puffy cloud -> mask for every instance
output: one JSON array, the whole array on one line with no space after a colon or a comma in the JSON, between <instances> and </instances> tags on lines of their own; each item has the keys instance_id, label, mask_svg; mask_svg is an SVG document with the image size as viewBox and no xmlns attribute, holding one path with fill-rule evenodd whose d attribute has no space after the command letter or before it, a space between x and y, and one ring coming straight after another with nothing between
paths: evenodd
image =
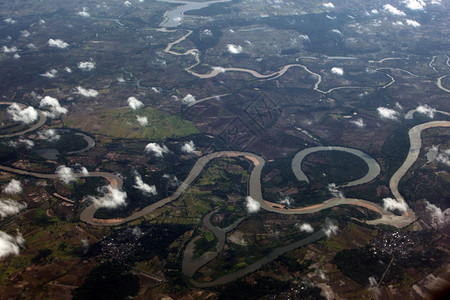
<instances>
[{"instance_id":1,"label":"puffy cloud","mask_svg":"<svg viewBox=\"0 0 450 300\"><path fill-rule=\"evenodd\" d=\"M49 39L48 41L48 45L52 47L54 47L62 49L66 48L70 45L69 44L60 39Z\"/></svg>"},{"instance_id":2,"label":"puffy cloud","mask_svg":"<svg viewBox=\"0 0 450 300\"><path fill-rule=\"evenodd\" d=\"M124 6L130 7L132 5L130 1L128 1L128 0L124 2Z\"/></svg>"},{"instance_id":3,"label":"puffy cloud","mask_svg":"<svg viewBox=\"0 0 450 300\"><path fill-rule=\"evenodd\" d=\"M193 95L189 94L187 95L182 99L182 103L184 104L188 104L196 101L195 97Z\"/></svg>"},{"instance_id":4,"label":"puffy cloud","mask_svg":"<svg viewBox=\"0 0 450 300\"><path fill-rule=\"evenodd\" d=\"M79 171L80 174L82 174L82 176L88 176L89 174L89 173L86 167L81 167Z\"/></svg>"},{"instance_id":5,"label":"puffy cloud","mask_svg":"<svg viewBox=\"0 0 450 300\"><path fill-rule=\"evenodd\" d=\"M142 108L144 105L143 103L136 98L134 97L129 97L127 100L129 107L134 110Z\"/></svg>"},{"instance_id":6,"label":"puffy cloud","mask_svg":"<svg viewBox=\"0 0 450 300\"><path fill-rule=\"evenodd\" d=\"M426 208L425 206L426 209L430 214L433 220L438 226L446 223L446 220L445 215L441 209L433 204L432 204L425 200Z\"/></svg>"},{"instance_id":7,"label":"puffy cloud","mask_svg":"<svg viewBox=\"0 0 450 300\"><path fill-rule=\"evenodd\" d=\"M20 233L15 237L12 236L2 231L0 231L0 259L1 259L10 255L18 255L20 250L20 247L22 247L24 240Z\"/></svg>"},{"instance_id":8,"label":"puffy cloud","mask_svg":"<svg viewBox=\"0 0 450 300\"><path fill-rule=\"evenodd\" d=\"M75 181L76 179L73 169L64 165L58 166L56 173L61 181L66 184L68 184L71 182Z\"/></svg>"},{"instance_id":9,"label":"puffy cloud","mask_svg":"<svg viewBox=\"0 0 450 300\"><path fill-rule=\"evenodd\" d=\"M406 6L406 7L412 10L424 10L424 7L427 5L421 0L406 0L402 2L407 5Z\"/></svg>"},{"instance_id":10,"label":"puffy cloud","mask_svg":"<svg viewBox=\"0 0 450 300\"><path fill-rule=\"evenodd\" d=\"M148 195L156 195L157 193L155 185L151 186L143 182L143 181L140 175L138 174L136 174L135 179L135 184L133 187L143 192L143 194Z\"/></svg>"},{"instance_id":11,"label":"puffy cloud","mask_svg":"<svg viewBox=\"0 0 450 300\"><path fill-rule=\"evenodd\" d=\"M294 201L291 197L287 196L283 197L279 202L279 203L289 207L290 206L291 206Z\"/></svg>"},{"instance_id":12,"label":"puffy cloud","mask_svg":"<svg viewBox=\"0 0 450 300\"><path fill-rule=\"evenodd\" d=\"M406 14L402 11L398 9L390 4L387 4L383 6L383 9L393 15L401 16L405 16Z\"/></svg>"},{"instance_id":13,"label":"puffy cloud","mask_svg":"<svg viewBox=\"0 0 450 300\"><path fill-rule=\"evenodd\" d=\"M21 144L25 145L27 149L30 149L35 145L33 141L29 140L30 139L19 138L17 142L12 141L11 139L8 144L8 145L15 148L18 147L19 144Z\"/></svg>"},{"instance_id":14,"label":"puffy cloud","mask_svg":"<svg viewBox=\"0 0 450 300\"><path fill-rule=\"evenodd\" d=\"M91 71L96 68L96 63L94 62L79 62L78 64L78 68L84 71Z\"/></svg>"},{"instance_id":15,"label":"puffy cloud","mask_svg":"<svg viewBox=\"0 0 450 300\"><path fill-rule=\"evenodd\" d=\"M392 109L391 109L384 107L378 107L377 110L380 117L386 119L397 120L398 114L398 112Z\"/></svg>"},{"instance_id":16,"label":"puffy cloud","mask_svg":"<svg viewBox=\"0 0 450 300\"><path fill-rule=\"evenodd\" d=\"M301 34L300 33L299 38L305 41L309 41L310 39L308 35L306 34Z\"/></svg>"},{"instance_id":17,"label":"puffy cloud","mask_svg":"<svg viewBox=\"0 0 450 300\"><path fill-rule=\"evenodd\" d=\"M401 21L398 21L391 23L395 26L403 26L404 25Z\"/></svg>"},{"instance_id":18,"label":"puffy cloud","mask_svg":"<svg viewBox=\"0 0 450 300\"><path fill-rule=\"evenodd\" d=\"M77 87L77 91L76 93L81 95L85 97L95 97L100 93L97 90L93 89L86 89L80 86Z\"/></svg>"},{"instance_id":19,"label":"puffy cloud","mask_svg":"<svg viewBox=\"0 0 450 300\"><path fill-rule=\"evenodd\" d=\"M154 153L152 154L156 157L162 157L164 154L169 152L169 150L165 145L161 146L159 144L155 143L150 143L148 144L147 144L144 150L145 153Z\"/></svg>"},{"instance_id":20,"label":"puffy cloud","mask_svg":"<svg viewBox=\"0 0 450 300\"><path fill-rule=\"evenodd\" d=\"M251 197L249 196L247 196L245 202L246 200L246 208L249 214L250 213L254 213L259 211L260 209L260 203Z\"/></svg>"},{"instance_id":21,"label":"puffy cloud","mask_svg":"<svg viewBox=\"0 0 450 300\"><path fill-rule=\"evenodd\" d=\"M397 210L403 213L407 210L407 205L405 201L401 201L399 202L396 200L392 198L384 198L383 201L383 206L386 210L395 211Z\"/></svg>"},{"instance_id":22,"label":"puffy cloud","mask_svg":"<svg viewBox=\"0 0 450 300\"><path fill-rule=\"evenodd\" d=\"M344 74L344 70L341 68L337 67L333 67L331 70L331 73L337 75L342 76Z\"/></svg>"},{"instance_id":23,"label":"puffy cloud","mask_svg":"<svg viewBox=\"0 0 450 300\"><path fill-rule=\"evenodd\" d=\"M148 125L148 118L145 116L138 116L137 114L136 118L138 123L142 126L143 126L143 127Z\"/></svg>"},{"instance_id":24,"label":"puffy cloud","mask_svg":"<svg viewBox=\"0 0 450 300\"><path fill-rule=\"evenodd\" d=\"M232 54L238 54L242 52L243 50L242 46L239 45L229 44L227 46L227 51Z\"/></svg>"},{"instance_id":25,"label":"puffy cloud","mask_svg":"<svg viewBox=\"0 0 450 300\"><path fill-rule=\"evenodd\" d=\"M168 186L172 187L176 187L179 186L179 182L176 176L171 175L167 174L165 174L164 173L163 178L167 180L167 182Z\"/></svg>"},{"instance_id":26,"label":"puffy cloud","mask_svg":"<svg viewBox=\"0 0 450 300\"><path fill-rule=\"evenodd\" d=\"M13 56L14 59L20 59L21 56L19 54L15 53Z\"/></svg>"},{"instance_id":27,"label":"puffy cloud","mask_svg":"<svg viewBox=\"0 0 450 300\"><path fill-rule=\"evenodd\" d=\"M59 118L61 114L66 114L68 110L64 107L62 107L57 99L49 96L45 96L40 102L40 107L46 107L50 110L44 112L45 115L51 118Z\"/></svg>"},{"instance_id":28,"label":"puffy cloud","mask_svg":"<svg viewBox=\"0 0 450 300\"><path fill-rule=\"evenodd\" d=\"M226 69L222 67L218 66L214 67L212 67L213 71L221 73L225 73L226 71Z\"/></svg>"},{"instance_id":29,"label":"puffy cloud","mask_svg":"<svg viewBox=\"0 0 450 300\"><path fill-rule=\"evenodd\" d=\"M11 18L7 18L3 20L5 23L10 24L14 24L17 22L13 19Z\"/></svg>"},{"instance_id":30,"label":"puffy cloud","mask_svg":"<svg viewBox=\"0 0 450 300\"><path fill-rule=\"evenodd\" d=\"M314 231L313 227L308 223L304 223L302 224L295 224L295 225L299 230L304 232L311 233Z\"/></svg>"},{"instance_id":31,"label":"puffy cloud","mask_svg":"<svg viewBox=\"0 0 450 300\"><path fill-rule=\"evenodd\" d=\"M37 47L32 43L30 43L26 45L27 48L32 49L36 49Z\"/></svg>"},{"instance_id":32,"label":"puffy cloud","mask_svg":"<svg viewBox=\"0 0 450 300\"><path fill-rule=\"evenodd\" d=\"M38 23L40 24L38 25L42 25L41 26L47 23L46 22L44 19L40 19Z\"/></svg>"},{"instance_id":33,"label":"puffy cloud","mask_svg":"<svg viewBox=\"0 0 450 300\"><path fill-rule=\"evenodd\" d=\"M0 217L2 218L6 218L4 217L15 215L28 206L11 199L0 199Z\"/></svg>"},{"instance_id":34,"label":"puffy cloud","mask_svg":"<svg viewBox=\"0 0 450 300\"><path fill-rule=\"evenodd\" d=\"M6 53L14 53L18 51L17 47L13 46L10 48L6 47L8 46L3 46L2 49L3 52Z\"/></svg>"},{"instance_id":35,"label":"puffy cloud","mask_svg":"<svg viewBox=\"0 0 450 300\"><path fill-rule=\"evenodd\" d=\"M335 221L332 220L327 218L323 227L323 230L327 237L329 237L332 235L336 234L339 228L338 227Z\"/></svg>"},{"instance_id":36,"label":"puffy cloud","mask_svg":"<svg viewBox=\"0 0 450 300\"><path fill-rule=\"evenodd\" d=\"M12 117L14 121L19 122L21 122L25 124L30 124L37 120L38 118L38 114L36 110L32 107L30 106L24 109L21 109L17 103L12 103L7 109L8 114Z\"/></svg>"},{"instance_id":37,"label":"puffy cloud","mask_svg":"<svg viewBox=\"0 0 450 300\"><path fill-rule=\"evenodd\" d=\"M354 120L349 121L356 126L360 128L366 127L365 126L365 124L362 118L358 118L360 119Z\"/></svg>"},{"instance_id":38,"label":"puffy cloud","mask_svg":"<svg viewBox=\"0 0 450 300\"><path fill-rule=\"evenodd\" d=\"M447 166L450 166L450 149L448 149L443 152L439 153L436 158L436 159L438 162L443 164Z\"/></svg>"},{"instance_id":39,"label":"puffy cloud","mask_svg":"<svg viewBox=\"0 0 450 300\"><path fill-rule=\"evenodd\" d=\"M90 16L89 12L88 12L86 7L83 7L83 10L77 13L79 15L83 17L90 17Z\"/></svg>"},{"instance_id":40,"label":"puffy cloud","mask_svg":"<svg viewBox=\"0 0 450 300\"><path fill-rule=\"evenodd\" d=\"M193 153L196 149L195 150L195 145L193 141L192 140L188 142L187 142L181 147L181 151L185 153Z\"/></svg>"},{"instance_id":41,"label":"puffy cloud","mask_svg":"<svg viewBox=\"0 0 450 300\"><path fill-rule=\"evenodd\" d=\"M60 139L60 135L58 135L55 129L49 129L41 131L38 133L38 137L39 139L47 141L52 142L56 141Z\"/></svg>"},{"instance_id":42,"label":"puffy cloud","mask_svg":"<svg viewBox=\"0 0 450 300\"><path fill-rule=\"evenodd\" d=\"M326 8L335 8L334 4L331 2L327 3L323 3L323 6Z\"/></svg>"},{"instance_id":43,"label":"puffy cloud","mask_svg":"<svg viewBox=\"0 0 450 300\"><path fill-rule=\"evenodd\" d=\"M72 69L68 67L65 67L64 70L68 73L72 73Z\"/></svg>"},{"instance_id":44,"label":"puffy cloud","mask_svg":"<svg viewBox=\"0 0 450 300\"><path fill-rule=\"evenodd\" d=\"M336 29L334 29L330 30L334 33L336 33L340 35L342 35L342 32L340 30Z\"/></svg>"},{"instance_id":45,"label":"puffy cloud","mask_svg":"<svg viewBox=\"0 0 450 300\"><path fill-rule=\"evenodd\" d=\"M56 77L57 71L58 70L52 69L51 69L45 73L41 74L40 75L40 76L45 77L51 79L55 77Z\"/></svg>"},{"instance_id":46,"label":"puffy cloud","mask_svg":"<svg viewBox=\"0 0 450 300\"><path fill-rule=\"evenodd\" d=\"M111 209L116 208L120 206L126 206L126 199L127 195L126 192L124 192L112 187L112 186L108 185L103 187L99 189L99 192L103 194L103 196L97 197L90 196L89 198L93 201L95 206L100 207Z\"/></svg>"},{"instance_id":47,"label":"puffy cloud","mask_svg":"<svg viewBox=\"0 0 450 300\"><path fill-rule=\"evenodd\" d=\"M30 36L31 35L30 32L26 31L28 30L22 30L24 31L20 31L22 37L26 38Z\"/></svg>"},{"instance_id":48,"label":"puffy cloud","mask_svg":"<svg viewBox=\"0 0 450 300\"><path fill-rule=\"evenodd\" d=\"M416 112L427 115L430 118L434 118L434 116L436 111L437 110L433 108L426 104L425 105L421 105L416 108Z\"/></svg>"},{"instance_id":49,"label":"puffy cloud","mask_svg":"<svg viewBox=\"0 0 450 300\"><path fill-rule=\"evenodd\" d=\"M407 25L411 26L416 27L416 28L421 26L422 25L418 22L414 20L407 19L406 22Z\"/></svg>"},{"instance_id":50,"label":"puffy cloud","mask_svg":"<svg viewBox=\"0 0 450 300\"><path fill-rule=\"evenodd\" d=\"M4 193L12 195L21 193L22 191L22 187L20 181L15 179L12 179L5 187L3 191L4 191Z\"/></svg>"},{"instance_id":51,"label":"puffy cloud","mask_svg":"<svg viewBox=\"0 0 450 300\"><path fill-rule=\"evenodd\" d=\"M328 184L327 188L330 194L335 198L344 198L344 194L340 191L338 189L335 183L332 183Z\"/></svg>"}]
</instances>

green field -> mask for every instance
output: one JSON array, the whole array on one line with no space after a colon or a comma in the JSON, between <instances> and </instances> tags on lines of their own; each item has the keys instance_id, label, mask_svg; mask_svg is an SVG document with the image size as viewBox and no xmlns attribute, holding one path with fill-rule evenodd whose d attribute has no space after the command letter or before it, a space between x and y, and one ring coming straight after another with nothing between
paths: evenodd
<instances>
[{"instance_id":1,"label":"green field","mask_svg":"<svg viewBox=\"0 0 450 300\"><path fill-rule=\"evenodd\" d=\"M98 115L88 119L69 116L64 118L64 123L67 127L80 129L93 134L98 134L108 136L115 138L122 138L148 140L164 140L168 138L174 138L199 133L192 123L177 116L169 115L161 112L156 109L149 107L134 111L128 108L122 109L107 110ZM136 119L136 116L147 117L149 123L144 127L140 126Z\"/></svg>"}]
</instances>

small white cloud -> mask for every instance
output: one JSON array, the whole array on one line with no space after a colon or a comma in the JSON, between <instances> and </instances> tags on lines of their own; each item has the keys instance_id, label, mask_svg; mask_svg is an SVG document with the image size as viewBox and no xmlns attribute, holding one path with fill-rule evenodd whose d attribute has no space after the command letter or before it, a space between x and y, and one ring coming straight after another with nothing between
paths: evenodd
<instances>
[{"instance_id":1,"label":"small white cloud","mask_svg":"<svg viewBox=\"0 0 450 300\"><path fill-rule=\"evenodd\" d=\"M99 92L97 90L93 89L86 89L80 86L77 87L77 91L76 93L81 95L85 97L94 97L98 96Z\"/></svg>"},{"instance_id":2,"label":"small white cloud","mask_svg":"<svg viewBox=\"0 0 450 300\"><path fill-rule=\"evenodd\" d=\"M135 184L133 187L143 192L143 194L148 195L156 195L157 193L155 185L151 186L143 182L143 181L140 175L138 174L136 174L135 179Z\"/></svg>"},{"instance_id":3,"label":"small white cloud","mask_svg":"<svg viewBox=\"0 0 450 300\"><path fill-rule=\"evenodd\" d=\"M401 26L405 25L401 22L403 21L398 21L391 23L395 26Z\"/></svg>"},{"instance_id":4,"label":"small white cloud","mask_svg":"<svg viewBox=\"0 0 450 300\"><path fill-rule=\"evenodd\" d=\"M136 98L134 97L129 97L127 100L128 104L131 109L136 110L141 108L145 105L143 103Z\"/></svg>"},{"instance_id":5,"label":"small white cloud","mask_svg":"<svg viewBox=\"0 0 450 300\"><path fill-rule=\"evenodd\" d=\"M84 176L88 176L89 174L89 173L86 167L81 167L79 173L83 175Z\"/></svg>"},{"instance_id":6,"label":"small white cloud","mask_svg":"<svg viewBox=\"0 0 450 300\"><path fill-rule=\"evenodd\" d=\"M70 45L69 44L60 39L49 39L48 41L48 45L52 47L54 47L62 49L66 48Z\"/></svg>"},{"instance_id":7,"label":"small white cloud","mask_svg":"<svg viewBox=\"0 0 450 300\"><path fill-rule=\"evenodd\" d=\"M64 107L62 107L57 99L49 96L45 96L40 102L40 106L41 108L45 107L49 109L49 111L44 111L44 114L49 117L54 119L55 118L59 118L61 114L65 114L69 111Z\"/></svg>"},{"instance_id":8,"label":"small white cloud","mask_svg":"<svg viewBox=\"0 0 450 300\"><path fill-rule=\"evenodd\" d=\"M0 231L0 259L12 255L18 255L21 247L23 246L24 240L20 233L15 237L12 236L2 231Z\"/></svg>"},{"instance_id":9,"label":"small white cloud","mask_svg":"<svg viewBox=\"0 0 450 300\"><path fill-rule=\"evenodd\" d=\"M406 14L402 11L398 9L390 4L387 4L383 6L383 9L393 15L401 16L405 16Z\"/></svg>"},{"instance_id":10,"label":"small white cloud","mask_svg":"<svg viewBox=\"0 0 450 300\"><path fill-rule=\"evenodd\" d=\"M195 97L193 95L189 94L187 95L182 99L182 103L184 104L188 104L196 101Z\"/></svg>"},{"instance_id":11,"label":"small white cloud","mask_svg":"<svg viewBox=\"0 0 450 300\"><path fill-rule=\"evenodd\" d=\"M96 63L94 62L79 62L78 64L78 68L84 71L91 71L96 68Z\"/></svg>"},{"instance_id":12,"label":"small white cloud","mask_svg":"<svg viewBox=\"0 0 450 300\"><path fill-rule=\"evenodd\" d=\"M323 227L323 230L327 237L329 237L332 235L336 234L339 228L338 227L335 221L332 220L327 218Z\"/></svg>"},{"instance_id":13,"label":"small white cloud","mask_svg":"<svg viewBox=\"0 0 450 300\"><path fill-rule=\"evenodd\" d=\"M243 50L242 46L239 45L229 44L227 46L227 51L232 54L238 54L242 52Z\"/></svg>"},{"instance_id":14,"label":"small white cloud","mask_svg":"<svg viewBox=\"0 0 450 300\"><path fill-rule=\"evenodd\" d=\"M365 124L362 118L358 118L360 119L354 120L349 121L356 126L360 128L366 127L365 126Z\"/></svg>"},{"instance_id":15,"label":"small white cloud","mask_svg":"<svg viewBox=\"0 0 450 300\"><path fill-rule=\"evenodd\" d=\"M331 2L327 3L323 3L323 6L326 8L335 8L334 4Z\"/></svg>"},{"instance_id":16,"label":"small white cloud","mask_svg":"<svg viewBox=\"0 0 450 300\"><path fill-rule=\"evenodd\" d=\"M407 25L411 26L416 27L416 28L421 26L422 25L418 22L414 20L407 19L406 22Z\"/></svg>"},{"instance_id":17,"label":"small white cloud","mask_svg":"<svg viewBox=\"0 0 450 300\"><path fill-rule=\"evenodd\" d=\"M308 41L310 40L309 36L306 34L300 34L299 37L301 40Z\"/></svg>"},{"instance_id":18,"label":"small white cloud","mask_svg":"<svg viewBox=\"0 0 450 300\"><path fill-rule=\"evenodd\" d=\"M79 15L83 17L90 17L90 15L88 11L87 12L87 7L83 7L83 10L77 13Z\"/></svg>"},{"instance_id":19,"label":"small white cloud","mask_svg":"<svg viewBox=\"0 0 450 300\"><path fill-rule=\"evenodd\" d=\"M3 52L6 53L14 53L18 51L17 47L13 46L10 48L6 47L8 46L3 46L2 49Z\"/></svg>"},{"instance_id":20,"label":"small white cloud","mask_svg":"<svg viewBox=\"0 0 450 300\"><path fill-rule=\"evenodd\" d=\"M378 14L380 12L376 9L374 9L370 11L372 12L370 13L374 14Z\"/></svg>"},{"instance_id":21,"label":"small white cloud","mask_svg":"<svg viewBox=\"0 0 450 300\"><path fill-rule=\"evenodd\" d=\"M128 1L128 0L124 2L124 6L130 7L132 5L130 1Z\"/></svg>"},{"instance_id":22,"label":"small white cloud","mask_svg":"<svg viewBox=\"0 0 450 300\"><path fill-rule=\"evenodd\" d=\"M335 183L329 183L327 187L329 193L335 198L344 198L344 194L340 191L338 189Z\"/></svg>"},{"instance_id":23,"label":"small white cloud","mask_svg":"<svg viewBox=\"0 0 450 300\"><path fill-rule=\"evenodd\" d=\"M295 225L299 230L304 232L311 233L314 231L313 227L308 223L304 223L302 224L295 224Z\"/></svg>"},{"instance_id":24,"label":"small white cloud","mask_svg":"<svg viewBox=\"0 0 450 300\"><path fill-rule=\"evenodd\" d=\"M342 32L340 30L336 29L332 29L331 32L341 35L342 35Z\"/></svg>"},{"instance_id":25,"label":"small white cloud","mask_svg":"<svg viewBox=\"0 0 450 300\"><path fill-rule=\"evenodd\" d=\"M169 152L169 150L165 145L161 146L159 144L155 143L150 143L148 144L147 144L144 150L145 153L154 153L152 154L156 157L162 157L164 154Z\"/></svg>"},{"instance_id":26,"label":"small white cloud","mask_svg":"<svg viewBox=\"0 0 450 300\"><path fill-rule=\"evenodd\" d=\"M57 167L56 173L58 176L58 177L63 183L68 184L71 182L75 181L76 179L74 172L72 168L62 165Z\"/></svg>"},{"instance_id":27,"label":"small white cloud","mask_svg":"<svg viewBox=\"0 0 450 300\"><path fill-rule=\"evenodd\" d=\"M430 214L434 222L439 226L445 224L447 220L446 221L445 215L441 209L433 204L432 204L425 200L426 208L425 206L426 209Z\"/></svg>"},{"instance_id":28,"label":"small white cloud","mask_svg":"<svg viewBox=\"0 0 450 300\"><path fill-rule=\"evenodd\" d=\"M25 209L28 206L25 204L23 204L11 199L0 199L0 217L3 218L14 215L18 214L21 210Z\"/></svg>"},{"instance_id":29,"label":"small white cloud","mask_svg":"<svg viewBox=\"0 0 450 300\"><path fill-rule=\"evenodd\" d=\"M196 150L194 142L192 140L188 142L187 142L181 147L181 151L185 153L192 153Z\"/></svg>"},{"instance_id":30,"label":"small white cloud","mask_svg":"<svg viewBox=\"0 0 450 300\"><path fill-rule=\"evenodd\" d=\"M15 179L12 179L5 187L3 191L4 191L4 193L12 195L18 194L22 192L22 187L20 181Z\"/></svg>"},{"instance_id":31,"label":"small white cloud","mask_svg":"<svg viewBox=\"0 0 450 300\"><path fill-rule=\"evenodd\" d=\"M396 200L392 198L384 198L383 201L383 205L384 209L392 211L396 211L397 210L401 212L402 213L406 211L407 210L407 206L406 202L403 201L399 202Z\"/></svg>"},{"instance_id":32,"label":"small white cloud","mask_svg":"<svg viewBox=\"0 0 450 300\"><path fill-rule=\"evenodd\" d=\"M148 118L145 116L141 116L137 115L136 117L137 121L140 125L140 126L144 127L148 125Z\"/></svg>"},{"instance_id":33,"label":"small white cloud","mask_svg":"<svg viewBox=\"0 0 450 300\"><path fill-rule=\"evenodd\" d=\"M386 119L397 120L398 116L399 115L397 111L384 107L378 107L377 110L380 117Z\"/></svg>"},{"instance_id":34,"label":"small white cloud","mask_svg":"<svg viewBox=\"0 0 450 300\"><path fill-rule=\"evenodd\" d=\"M21 56L17 53L16 52L13 56L14 59L20 59Z\"/></svg>"},{"instance_id":35,"label":"small white cloud","mask_svg":"<svg viewBox=\"0 0 450 300\"><path fill-rule=\"evenodd\" d=\"M14 24L17 22L15 20L11 18L6 18L8 19L4 19L3 21L8 24Z\"/></svg>"},{"instance_id":36,"label":"small white cloud","mask_svg":"<svg viewBox=\"0 0 450 300\"><path fill-rule=\"evenodd\" d=\"M126 196L127 196L126 192L121 191L112 187L112 186L108 185L103 187L99 189L99 192L103 194L102 196L98 197L89 196L89 198L93 201L95 206L100 207L111 209L116 208L120 206L126 206Z\"/></svg>"},{"instance_id":37,"label":"small white cloud","mask_svg":"<svg viewBox=\"0 0 450 300\"><path fill-rule=\"evenodd\" d=\"M26 38L30 36L31 35L30 32L26 31L28 30L22 30L24 31L20 31L22 37Z\"/></svg>"},{"instance_id":38,"label":"small white cloud","mask_svg":"<svg viewBox=\"0 0 450 300\"><path fill-rule=\"evenodd\" d=\"M30 43L26 45L27 48L32 49L36 49L37 47L32 43Z\"/></svg>"},{"instance_id":39,"label":"small white cloud","mask_svg":"<svg viewBox=\"0 0 450 300\"><path fill-rule=\"evenodd\" d=\"M47 141L52 142L56 141L60 139L60 135L58 135L55 129L46 129L48 130L43 130L38 133L38 137L39 139Z\"/></svg>"},{"instance_id":40,"label":"small white cloud","mask_svg":"<svg viewBox=\"0 0 450 300\"><path fill-rule=\"evenodd\" d=\"M286 196L282 198L279 202L279 203L289 207L290 206L293 204L294 200L295 199L290 198L292 197Z\"/></svg>"},{"instance_id":41,"label":"small white cloud","mask_svg":"<svg viewBox=\"0 0 450 300\"><path fill-rule=\"evenodd\" d=\"M217 67L212 67L213 71L219 72L221 73L225 73L226 71L226 69L222 67L216 66Z\"/></svg>"},{"instance_id":42,"label":"small white cloud","mask_svg":"<svg viewBox=\"0 0 450 300\"><path fill-rule=\"evenodd\" d=\"M72 69L68 67L65 67L64 70L68 73L72 73Z\"/></svg>"},{"instance_id":43,"label":"small white cloud","mask_svg":"<svg viewBox=\"0 0 450 300\"><path fill-rule=\"evenodd\" d=\"M14 121L19 122L26 124L30 124L34 122L38 119L38 114L36 110L32 107L30 106L24 109L21 109L18 104L14 103L7 108L7 113L12 117Z\"/></svg>"},{"instance_id":44,"label":"small white cloud","mask_svg":"<svg viewBox=\"0 0 450 300\"><path fill-rule=\"evenodd\" d=\"M251 197L249 196L247 196L246 199L246 208L249 214L250 213L254 213L259 211L260 209L260 203Z\"/></svg>"},{"instance_id":45,"label":"small white cloud","mask_svg":"<svg viewBox=\"0 0 450 300\"><path fill-rule=\"evenodd\" d=\"M38 25L42 25L41 26L47 23L46 22L44 19L40 19L38 23L40 24Z\"/></svg>"},{"instance_id":46,"label":"small white cloud","mask_svg":"<svg viewBox=\"0 0 450 300\"><path fill-rule=\"evenodd\" d=\"M344 70L341 68L337 67L333 67L331 70L331 73L336 75L341 76L344 74Z\"/></svg>"},{"instance_id":47,"label":"small white cloud","mask_svg":"<svg viewBox=\"0 0 450 300\"><path fill-rule=\"evenodd\" d=\"M40 76L45 77L51 79L55 77L56 77L57 71L58 70L52 69L51 69L45 73L41 74L40 75Z\"/></svg>"},{"instance_id":48,"label":"small white cloud","mask_svg":"<svg viewBox=\"0 0 450 300\"><path fill-rule=\"evenodd\" d=\"M420 0L406 0L402 2L407 5L405 6L411 10L424 10L424 9L426 5L424 1Z\"/></svg>"},{"instance_id":49,"label":"small white cloud","mask_svg":"<svg viewBox=\"0 0 450 300\"><path fill-rule=\"evenodd\" d=\"M421 105L416 108L416 112L423 114L424 114L430 118L434 118L434 116L436 111L437 110L433 108L426 104L425 105Z\"/></svg>"},{"instance_id":50,"label":"small white cloud","mask_svg":"<svg viewBox=\"0 0 450 300\"><path fill-rule=\"evenodd\" d=\"M35 145L33 141L28 139L23 138L19 138L17 142L18 143L11 144L11 141L10 144L11 146L16 147L17 147L17 144L21 144L26 145L24 146L28 149L31 149Z\"/></svg>"}]
</instances>

